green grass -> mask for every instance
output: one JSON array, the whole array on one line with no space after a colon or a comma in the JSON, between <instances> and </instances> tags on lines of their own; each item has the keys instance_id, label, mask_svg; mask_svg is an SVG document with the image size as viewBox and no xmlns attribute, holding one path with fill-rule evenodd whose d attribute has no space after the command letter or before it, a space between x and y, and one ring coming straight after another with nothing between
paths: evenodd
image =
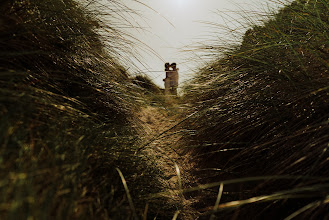
<instances>
[{"instance_id":1,"label":"green grass","mask_svg":"<svg viewBox=\"0 0 329 220\"><path fill-rule=\"evenodd\" d=\"M204 67L185 89L185 99L197 112L194 118L185 124L185 128L197 131L191 136L187 136L185 145L189 146L201 168L209 172L200 176L202 184L239 178L247 178L267 176L266 180L225 186L217 214L223 218L250 216L254 219L280 219L295 214L301 218L324 218L326 214L328 189L327 185L328 181L322 177L328 177L327 163L328 131L328 88L329 79L328 75L329 45L328 37L329 23L329 2L325 0L317 1L296 1L287 5L277 13L272 15L261 25L255 25L245 33L241 45L229 48L223 46L224 50L218 50L218 59ZM310 180L296 177L291 180L277 180L275 176L309 176L316 179ZM215 204L217 194L214 188L213 204L208 206ZM272 199L257 200L261 195ZM225 55L220 55L224 51Z\"/></svg>"}]
</instances>

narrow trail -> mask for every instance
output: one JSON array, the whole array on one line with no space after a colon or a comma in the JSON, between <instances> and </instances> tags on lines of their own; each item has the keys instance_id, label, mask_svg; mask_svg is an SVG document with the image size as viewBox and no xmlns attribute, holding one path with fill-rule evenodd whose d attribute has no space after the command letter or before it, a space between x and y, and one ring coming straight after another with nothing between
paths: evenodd
<instances>
[{"instance_id":1,"label":"narrow trail","mask_svg":"<svg viewBox=\"0 0 329 220\"><path fill-rule=\"evenodd\" d=\"M198 214L199 213L192 208L193 204L197 202L194 198L186 198L188 197L177 192L177 191L195 184L195 179L191 173L195 165L189 160L189 155L184 154L183 150L177 148L177 142L183 137L183 131L173 131L170 129L178 123L183 118L179 118L178 108L170 109L162 109L155 107L149 106L143 108L139 114L139 118L143 124L145 140L142 141L148 145L143 149L149 154L156 157L156 165L164 174L165 178L162 182L165 195L169 197L168 199L174 202L178 202L183 205L179 219L196 219Z\"/></svg>"}]
</instances>

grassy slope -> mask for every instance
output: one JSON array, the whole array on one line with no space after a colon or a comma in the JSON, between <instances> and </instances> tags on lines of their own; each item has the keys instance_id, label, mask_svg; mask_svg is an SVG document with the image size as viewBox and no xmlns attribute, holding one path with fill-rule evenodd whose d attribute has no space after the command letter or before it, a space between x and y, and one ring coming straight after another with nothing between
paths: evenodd
<instances>
[{"instance_id":1,"label":"grassy slope","mask_svg":"<svg viewBox=\"0 0 329 220\"><path fill-rule=\"evenodd\" d=\"M148 76L138 75L137 74L132 80L135 85L140 88L140 93L144 94L144 101L147 100L148 100L152 103L147 103L153 105L158 105L162 106L164 103L165 102L164 93L163 89L162 89L153 82Z\"/></svg>"},{"instance_id":2,"label":"grassy slope","mask_svg":"<svg viewBox=\"0 0 329 220\"><path fill-rule=\"evenodd\" d=\"M199 112L186 125L188 129L196 130L193 137L187 137L188 146L196 146L192 149L202 168L218 168L222 171L209 172L203 183L255 176L262 176L265 180L224 185L224 191L230 192L222 196L222 202L239 201L241 202L227 204L235 207L223 216L243 218L250 215L254 219L279 219L287 216L300 209L299 217L321 219L326 215L328 189L328 172L328 157L327 150L329 139L328 78L329 42L328 34L329 26L329 4L328 0L312 1L297 1L287 6L262 26L255 26L246 33L240 48L232 48L223 58L204 68L186 89L186 99ZM293 177L289 180L280 180L266 176L302 176L304 177ZM288 190L281 194L274 194L284 190ZM216 199L212 198L213 204L207 204L214 205ZM254 200L242 201L253 197ZM269 194L269 197L257 197Z\"/></svg>"},{"instance_id":3,"label":"grassy slope","mask_svg":"<svg viewBox=\"0 0 329 220\"><path fill-rule=\"evenodd\" d=\"M151 165L153 159L141 153L135 154L139 127L134 115L137 93L131 89L131 83L124 70L114 58L121 45L125 44L122 34L114 27L105 25L94 14L101 14L91 10L92 0L88 7L82 7L72 0L55 1L31 0L8 1L0 2L0 135L0 219L68 219L77 218L81 219L110 218L121 219L142 215L146 202L145 197L150 193L158 192L160 186L157 180L162 173ZM172 215L161 201L150 201L149 215ZM119 173L115 168L119 168L126 179L137 211L129 203ZM118 3L112 0L113 8L117 9L122 6ZM103 39L98 30L106 32L107 38Z\"/></svg>"}]
</instances>

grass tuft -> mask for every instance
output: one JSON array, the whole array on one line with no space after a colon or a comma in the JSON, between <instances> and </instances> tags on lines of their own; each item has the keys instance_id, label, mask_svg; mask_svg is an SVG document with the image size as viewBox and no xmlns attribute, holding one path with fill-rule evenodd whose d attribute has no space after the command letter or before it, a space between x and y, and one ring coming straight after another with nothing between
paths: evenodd
<instances>
[{"instance_id":1,"label":"grass tuft","mask_svg":"<svg viewBox=\"0 0 329 220\"><path fill-rule=\"evenodd\" d=\"M153 158L142 152L135 154L140 139L139 133L142 128L136 118L140 98L139 91L135 89L125 69L127 49L132 44L120 29L120 10L129 10L118 1L109 1L105 5L101 1L47 0L5 0L0 3L0 168L0 219L123 219L143 215L145 205L149 202L148 216L173 215L174 211L163 199L147 200L147 195L160 191L161 171L152 165ZM125 173L125 181L131 187L130 196L127 196L116 168ZM131 196L136 201L132 210Z\"/></svg>"},{"instance_id":2,"label":"grass tuft","mask_svg":"<svg viewBox=\"0 0 329 220\"><path fill-rule=\"evenodd\" d=\"M196 131L192 135L186 136L185 145L192 146L189 150L193 152L201 170L209 172L195 172L200 178L201 183L208 184L214 181L224 181L232 179L271 176L301 176L307 179L295 177L289 180L279 180L275 178L269 178L257 183L246 182L225 188L221 201L230 205L218 205L229 209L217 213L216 217L233 218L242 218L247 215L257 219L279 219L292 215L301 218L324 218L327 206L323 199L328 195L327 181L323 179L308 179L308 177L327 177L327 150L329 141L328 112L328 63L329 57L328 42L329 19L328 15L329 1L311 1L295 1L286 5L278 13L268 16L262 25L256 24L245 32L241 45L228 48L213 46L211 52L218 48L216 57L220 57L200 70L196 77L185 88L185 99L192 107L194 114L185 124L185 128ZM210 195L216 199L216 190ZM299 189L306 189L302 192L295 190ZM286 192L278 196L277 192Z\"/></svg>"}]
</instances>

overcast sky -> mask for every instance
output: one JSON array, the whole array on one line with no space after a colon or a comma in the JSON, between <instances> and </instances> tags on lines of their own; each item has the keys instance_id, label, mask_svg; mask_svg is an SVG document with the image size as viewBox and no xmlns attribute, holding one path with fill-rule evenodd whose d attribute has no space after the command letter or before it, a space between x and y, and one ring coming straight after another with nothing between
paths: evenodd
<instances>
[{"instance_id":1,"label":"overcast sky","mask_svg":"<svg viewBox=\"0 0 329 220\"><path fill-rule=\"evenodd\" d=\"M283 5L272 1L274 0L141 0L138 2L134 0L121 0L124 4L139 14L137 15L127 15L126 19L137 28L132 28L126 30L134 37L147 45L142 46L137 51L142 56L139 56L141 64L132 59L141 71L141 73L149 75L159 86L163 87L164 67L164 62L176 62L180 72L180 81L183 81L193 76L194 69L202 64L206 60L195 58L192 53L185 51L193 48L190 46L202 42L206 43L213 39L220 41L225 41L226 36L230 38L219 25L229 26L229 28L235 28L238 20L241 19L241 14L254 19L257 17L261 18L258 14L262 14L270 8L277 8ZM156 54L147 51L147 46L151 48ZM135 69L131 69L132 73L136 73ZM245 30L240 30L242 34ZM215 26L209 23L217 24ZM139 25L142 29L138 28Z\"/></svg>"}]
</instances>

